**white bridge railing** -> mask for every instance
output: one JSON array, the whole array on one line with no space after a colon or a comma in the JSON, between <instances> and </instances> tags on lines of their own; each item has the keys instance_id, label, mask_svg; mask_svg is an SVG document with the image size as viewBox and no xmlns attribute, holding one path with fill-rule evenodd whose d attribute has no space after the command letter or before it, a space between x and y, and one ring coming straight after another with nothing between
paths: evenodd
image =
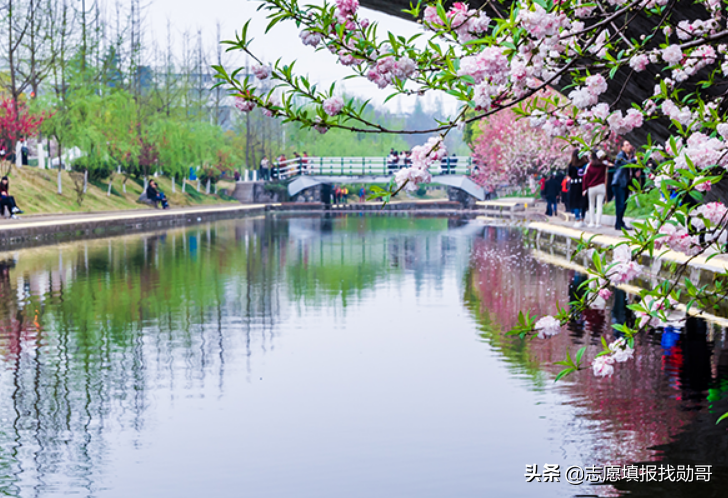
<instances>
[{"instance_id":1,"label":"white bridge railing","mask_svg":"<svg viewBox=\"0 0 728 498\"><path fill-rule=\"evenodd\" d=\"M382 157L303 157L288 159L282 162L276 161L271 168L270 178L283 180L301 175L336 176L388 176L410 165L402 161L394 162ZM439 165L435 164L430 169L431 175L470 175L473 167L472 156L449 156L441 161Z\"/></svg>"}]
</instances>

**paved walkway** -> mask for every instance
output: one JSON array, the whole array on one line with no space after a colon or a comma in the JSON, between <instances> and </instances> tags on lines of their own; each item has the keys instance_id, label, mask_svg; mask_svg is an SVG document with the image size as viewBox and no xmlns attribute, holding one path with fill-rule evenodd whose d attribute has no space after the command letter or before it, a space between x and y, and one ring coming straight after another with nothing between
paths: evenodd
<instances>
[{"instance_id":1,"label":"paved walkway","mask_svg":"<svg viewBox=\"0 0 728 498\"><path fill-rule=\"evenodd\" d=\"M89 223L98 223L124 221L136 221L161 220L182 215L206 215L218 213L229 213L237 211L264 209L264 204L224 204L220 205L201 206L178 208L171 208L166 210L156 209L145 209L88 213L51 214L47 215L21 215L18 220L0 218L0 232L7 231L15 231L21 229L52 227Z\"/></svg>"},{"instance_id":2,"label":"paved walkway","mask_svg":"<svg viewBox=\"0 0 728 498\"><path fill-rule=\"evenodd\" d=\"M626 240L621 230L615 230L612 225L604 225L598 228L585 226L576 228L573 220L568 220L561 215L549 217L544 215L545 204L541 202L526 210L527 227L531 229L538 230L545 233L552 233L576 239L593 237L593 243L605 246L617 244ZM728 255L721 255L710 257L710 253L692 258L680 252L670 250L655 253L660 255L661 260L682 264L690 260L689 266L720 273L728 270ZM634 220L626 218L625 220L630 227ZM607 219L611 221L615 218L611 216Z\"/></svg>"}]
</instances>

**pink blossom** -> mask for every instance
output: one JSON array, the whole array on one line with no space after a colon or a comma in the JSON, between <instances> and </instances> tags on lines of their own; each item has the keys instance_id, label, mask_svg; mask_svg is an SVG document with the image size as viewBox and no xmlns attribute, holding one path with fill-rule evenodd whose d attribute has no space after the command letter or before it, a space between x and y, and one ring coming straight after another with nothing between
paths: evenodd
<instances>
[{"instance_id":1,"label":"pink blossom","mask_svg":"<svg viewBox=\"0 0 728 498\"><path fill-rule=\"evenodd\" d=\"M649 56L645 54L640 54L635 56L630 59L630 67L636 71L636 72L640 72L646 69L650 62Z\"/></svg>"},{"instance_id":2,"label":"pink blossom","mask_svg":"<svg viewBox=\"0 0 728 498\"><path fill-rule=\"evenodd\" d=\"M671 119L679 122L684 126L688 125L692 121L693 117L690 109L686 106L680 109L675 103L670 100L665 100L661 106L662 112L666 115Z\"/></svg>"},{"instance_id":3,"label":"pink blossom","mask_svg":"<svg viewBox=\"0 0 728 498\"><path fill-rule=\"evenodd\" d=\"M697 182L704 179L704 177L697 177L694 181L695 186L695 190L699 191L700 192L708 192L712 189L712 184L710 180L706 180L699 183Z\"/></svg>"},{"instance_id":4,"label":"pink blossom","mask_svg":"<svg viewBox=\"0 0 728 498\"><path fill-rule=\"evenodd\" d=\"M606 119L609 115L609 105L605 103L599 103L594 107L593 112L594 117L601 119Z\"/></svg>"},{"instance_id":5,"label":"pink blossom","mask_svg":"<svg viewBox=\"0 0 728 498\"><path fill-rule=\"evenodd\" d=\"M252 67L252 71L256 78L260 80L264 80L271 76L271 67L268 65L257 64Z\"/></svg>"},{"instance_id":6,"label":"pink blossom","mask_svg":"<svg viewBox=\"0 0 728 498\"><path fill-rule=\"evenodd\" d=\"M432 6L427 6L424 11L424 20L428 23L432 25L442 26L442 21L438 15L436 7Z\"/></svg>"},{"instance_id":7,"label":"pink blossom","mask_svg":"<svg viewBox=\"0 0 728 498\"><path fill-rule=\"evenodd\" d=\"M630 347L627 341L623 338L620 338L615 341L609 344L609 349L612 353L611 352L611 356L615 362L621 363L633 358L634 354L634 349Z\"/></svg>"},{"instance_id":8,"label":"pink blossom","mask_svg":"<svg viewBox=\"0 0 728 498\"><path fill-rule=\"evenodd\" d=\"M430 172L423 168L414 166L398 170L394 177L398 188L402 188L406 191L417 191L419 183L429 183L431 179Z\"/></svg>"},{"instance_id":9,"label":"pink blossom","mask_svg":"<svg viewBox=\"0 0 728 498\"><path fill-rule=\"evenodd\" d=\"M269 106L282 107L281 99L278 95L274 94L269 99L266 103ZM273 117L275 112L267 108L263 108L263 114L268 117Z\"/></svg>"},{"instance_id":10,"label":"pink blossom","mask_svg":"<svg viewBox=\"0 0 728 498\"><path fill-rule=\"evenodd\" d=\"M640 275L642 268L638 263L632 260L631 250L625 243L614 248L613 255L613 263L607 272L607 276L611 282L615 285L626 283Z\"/></svg>"},{"instance_id":11,"label":"pink blossom","mask_svg":"<svg viewBox=\"0 0 728 498\"><path fill-rule=\"evenodd\" d=\"M683 227L676 226L674 223L668 222L659 228L658 234L662 236L655 240L655 248L660 251L664 245L672 250L690 255L698 254L702 249L700 243L699 237L694 235L690 235L688 231Z\"/></svg>"},{"instance_id":12,"label":"pink blossom","mask_svg":"<svg viewBox=\"0 0 728 498\"><path fill-rule=\"evenodd\" d=\"M334 96L323 101L323 108L326 113L330 116L334 116L338 115L341 111L344 105L344 101L342 97L338 96Z\"/></svg>"},{"instance_id":13,"label":"pink blossom","mask_svg":"<svg viewBox=\"0 0 728 498\"><path fill-rule=\"evenodd\" d=\"M434 163L438 162L448 154L442 141L442 137L437 137L431 137L423 146L416 146L412 148L411 158L413 166L425 169L429 168Z\"/></svg>"},{"instance_id":14,"label":"pink blossom","mask_svg":"<svg viewBox=\"0 0 728 498\"><path fill-rule=\"evenodd\" d=\"M599 95L605 92L608 88L607 82L603 76L598 74L587 77L585 80L585 86L588 91L594 95Z\"/></svg>"},{"instance_id":15,"label":"pink blossom","mask_svg":"<svg viewBox=\"0 0 728 498\"><path fill-rule=\"evenodd\" d=\"M607 288L603 288L598 291L599 298L600 297L606 301L607 300L612 296L612 291Z\"/></svg>"},{"instance_id":16,"label":"pink blossom","mask_svg":"<svg viewBox=\"0 0 728 498\"><path fill-rule=\"evenodd\" d=\"M689 167L688 158L696 168L701 169L710 168L717 165L728 166L728 158L724 153L725 143L717 138L712 138L700 132L696 132L689 137L684 147L680 149L678 154L675 158L675 168L686 169Z\"/></svg>"},{"instance_id":17,"label":"pink blossom","mask_svg":"<svg viewBox=\"0 0 728 498\"><path fill-rule=\"evenodd\" d=\"M328 131L328 127L323 123L319 115L314 118L314 123L313 128L317 130L320 134L324 134Z\"/></svg>"},{"instance_id":18,"label":"pink blossom","mask_svg":"<svg viewBox=\"0 0 728 498\"><path fill-rule=\"evenodd\" d=\"M256 104L253 100L248 100L242 97L236 97L235 105L237 109L241 111L246 113L251 111L255 108Z\"/></svg>"},{"instance_id":19,"label":"pink blossom","mask_svg":"<svg viewBox=\"0 0 728 498\"><path fill-rule=\"evenodd\" d=\"M570 23L565 13L559 11L549 12L539 5L535 4L532 10L524 8L519 11L517 21L525 30L535 38L539 38L552 37L559 34L560 29L568 28Z\"/></svg>"},{"instance_id":20,"label":"pink blossom","mask_svg":"<svg viewBox=\"0 0 728 498\"><path fill-rule=\"evenodd\" d=\"M469 10L467 4L456 2L447 14L451 27L456 32L459 43L465 43L474 39L479 35L486 31L490 20L487 16L481 14L477 11L473 9Z\"/></svg>"},{"instance_id":21,"label":"pink blossom","mask_svg":"<svg viewBox=\"0 0 728 498\"><path fill-rule=\"evenodd\" d=\"M569 98L574 106L580 109L584 109L596 105L598 101L598 96L591 92L586 88L579 88L569 93Z\"/></svg>"},{"instance_id":22,"label":"pink blossom","mask_svg":"<svg viewBox=\"0 0 728 498\"><path fill-rule=\"evenodd\" d=\"M721 123L717 125L716 130L721 136L724 140L728 138L728 123Z\"/></svg>"},{"instance_id":23,"label":"pink blossom","mask_svg":"<svg viewBox=\"0 0 728 498\"><path fill-rule=\"evenodd\" d=\"M561 322L552 316L544 316L537 321L534 327L534 329L538 331L538 337L542 339L548 337L558 334L561 330Z\"/></svg>"},{"instance_id":24,"label":"pink blossom","mask_svg":"<svg viewBox=\"0 0 728 498\"><path fill-rule=\"evenodd\" d=\"M311 31L307 30L302 30L299 35L304 45L307 45L315 47L319 45L323 37L321 33Z\"/></svg>"},{"instance_id":25,"label":"pink blossom","mask_svg":"<svg viewBox=\"0 0 728 498\"><path fill-rule=\"evenodd\" d=\"M482 110L487 110L491 108L493 98L501 94L504 90L503 86L496 85L492 85L486 82L483 82L475 87L473 101L475 104L477 109Z\"/></svg>"},{"instance_id":26,"label":"pink blossom","mask_svg":"<svg viewBox=\"0 0 728 498\"><path fill-rule=\"evenodd\" d=\"M610 355L603 355L595 358L592 363L593 372L595 376L603 376L601 377L611 376L614 372L614 358Z\"/></svg>"},{"instance_id":27,"label":"pink blossom","mask_svg":"<svg viewBox=\"0 0 728 498\"><path fill-rule=\"evenodd\" d=\"M416 66L413 60L406 56L397 60L392 56L388 56L378 60L376 64L370 68L367 74L367 78L374 83L380 88L384 88L394 82L395 78L403 81L411 77L416 72Z\"/></svg>"},{"instance_id":28,"label":"pink blossom","mask_svg":"<svg viewBox=\"0 0 728 498\"><path fill-rule=\"evenodd\" d=\"M476 55L463 57L460 62L459 76L469 75L474 79L476 84L480 83L486 80L494 84L501 84L506 83L509 73L509 69L508 60L504 54L504 49L500 47L486 47Z\"/></svg>"},{"instance_id":29,"label":"pink blossom","mask_svg":"<svg viewBox=\"0 0 728 498\"><path fill-rule=\"evenodd\" d=\"M726 215L728 210L724 204L720 202L712 202L700 206L692 212L701 216L710 221L712 226L723 226L728 221Z\"/></svg>"},{"instance_id":30,"label":"pink blossom","mask_svg":"<svg viewBox=\"0 0 728 498\"><path fill-rule=\"evenodd\" d=\"M358 0L336 0L336 15L337 19L340 24L345 24L354 17L359 6Z\"/></svg>"},{"instance_id":31,"label":"pink blossom","mask_svg":"<svg viewBox=\"0 0 728 498\"><path fill-rule=\"evenodd\" d=\"M683 53L681 49L678 45L670 45L666 48L661 50L661 54L664 61L671 65L675 65L681 62L683 58Z\"/></svg>"},{"instance_id":32,"label":"pink blossom","mask_svg":"<svg viewBox=\"0 0 728 498\"><path fill-rule=\"evenodd\" d=\"M413 147L411 155L412 165L411 167L399 170L395 175L395 181L399 189L403 188L407 191L415 191L420 183L427 183L431 181L431 175L429 171L429 167L436 163L439 163L442 158L446 156L447 152L441 137L432 137L423 145Z\"/></svg>"},{"instance_id":33,"label":"pink blossom","mask_svg":"<svg viewBox=\"0 0 728 498\"><path fill-rule=\"evenodd\" d=\"M634 129L642 126L643 122L643 116L641 112L635 109L628 109L626 116L623 116L621 111L616 111L609 116L607 120L611 130L617 135L624 135L630 132Z\"/></svg>"}]
</instances>

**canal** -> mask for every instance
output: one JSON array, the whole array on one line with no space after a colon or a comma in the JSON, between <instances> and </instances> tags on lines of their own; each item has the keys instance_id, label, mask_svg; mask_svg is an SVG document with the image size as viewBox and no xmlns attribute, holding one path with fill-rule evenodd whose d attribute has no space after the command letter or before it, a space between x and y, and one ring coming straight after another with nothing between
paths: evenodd
<instances>
[{"instance_id":1,"label":"canal","mask_svg":"<svg viewBox=\"0 0 728 498\"><path fill-rule=\"evenodd\" d=\"M556 383L557 361L586 344L589 361L597 352L602 335L613 341L612 324L633 319L627 305L633 297L621 290L547 340L524 340L505 335L523 308L539 314L554 313L556 301L566 305L584 278L571 262L534 247L521 229L456 218L370 215L287 217L282 215L214 222L156 232L0 253L0 495L27 497L76 496L111 497L134 496L296 498L431 498L602 496L721 496L728 485L728 434L714 420L728 409L728 348L724 321L692 319L639 337L634 361L621 365L612 378L596 379L588 369ZM563 474L567 467L713 465L710 483L633 482L568 484ZM560 482L525 482L526 465L559 464L562 474Z\"/></svg>"}]
</instances>

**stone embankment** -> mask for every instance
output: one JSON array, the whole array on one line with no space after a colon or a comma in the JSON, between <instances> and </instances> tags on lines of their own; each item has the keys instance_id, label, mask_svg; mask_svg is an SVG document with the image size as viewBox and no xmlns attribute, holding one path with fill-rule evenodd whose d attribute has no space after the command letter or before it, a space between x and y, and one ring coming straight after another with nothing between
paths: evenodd
<instances>
[{"instance_id":1,"label":"stone embankment","mask_svg":"<svg viewBox=\"0 0 728 498\"><path fill-rule=\"evenodd\" d=\"M178 226L216 219L222 219L261 214L266 211L267 206L263 204L241 205L227 205L173 209L165 210L141 210L61 215L39 215L24 217L18 220L8 220L0 221L0 248L6 249L19 246L47 244L65 240L107 236L174 226Z\"/></svg>"}]
</instances>

